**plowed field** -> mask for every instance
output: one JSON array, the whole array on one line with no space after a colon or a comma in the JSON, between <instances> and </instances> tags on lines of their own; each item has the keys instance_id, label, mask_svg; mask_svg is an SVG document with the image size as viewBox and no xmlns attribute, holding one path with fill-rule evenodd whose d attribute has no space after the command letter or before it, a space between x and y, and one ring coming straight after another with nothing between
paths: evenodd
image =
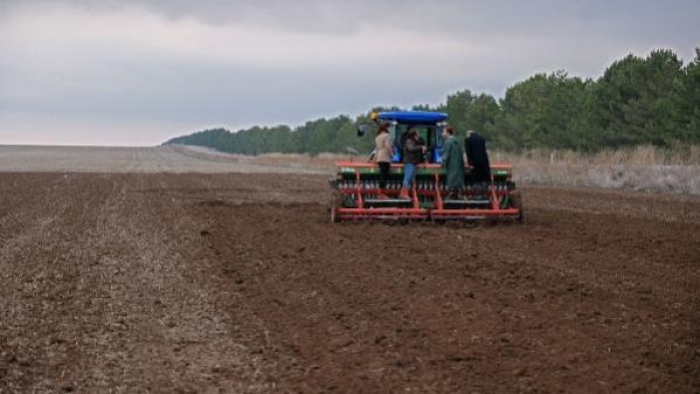
<instances>
[{"instance_id":1,"label":"plowed field","mask_svg":"<svg viewBox=\"0 0 700 394\"><path fill-rule=\"evenodd\" d=\"M602 190L523 187L526 221L522 224L439 225L331 224L325 207L329 194L325 176L264 174L122 174L0 173L0 393L78 392L83 393L216 393L220 392L265 393L696 393L700 392L700 202L698 198L636 194Z\"/></svg>"}]
</instances>

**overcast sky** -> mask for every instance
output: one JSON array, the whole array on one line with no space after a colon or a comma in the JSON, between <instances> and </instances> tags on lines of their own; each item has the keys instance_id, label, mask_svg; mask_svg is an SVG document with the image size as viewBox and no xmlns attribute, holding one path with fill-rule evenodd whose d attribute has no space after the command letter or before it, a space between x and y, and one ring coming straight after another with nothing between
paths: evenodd
<instances>
[{"instance_id":1,"label":"overcast sky","mask_svg":"<svg viewBox=\"0 0 700 394\"><path fill-rule=\"evenodd\" d=\"M355 116L379 105L440 104L448 94L465 89L502 97L507 87L536 73L562 69L576 76L597 78L611 62L631 53L645 57L653 48L673 49L686 63L694 59L694 48L700 46L700 0L639 1L469 0L338 1L332 0L202 0L198 1L172 0L0 0L0 144L155 145L173 137L216 126L236 130L254 125L299 125L308 120L344 114Z\"/></svg>"}]
</instances>

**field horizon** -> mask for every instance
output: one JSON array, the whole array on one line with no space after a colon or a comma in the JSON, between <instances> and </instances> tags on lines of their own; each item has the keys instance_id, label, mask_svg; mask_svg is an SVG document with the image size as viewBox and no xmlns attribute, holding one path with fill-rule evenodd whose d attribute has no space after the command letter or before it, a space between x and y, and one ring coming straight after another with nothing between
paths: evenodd
<instances>
[{"instance_id":1,"label":"field horizon","mask_svg":"<svg viewBox=\"0 0 700 394\"><path fill-rule=\"evenodd\" d=\"M318 155L269 153L255 156L225 153L204 147L180 145L163 145L146 147L106 146L0 145L0 172L86 172L109 173L188 173L272 172L289 174L298 173L308 173L333 175L336 161L366 161L363 156L323 153ZM586 155L570 151L535 150L518 153L495 151L491 153L492 162L512 164L514 171L514 180L521 184L573 187L607 188L661 194L700 195L700 146L691 146L682 153L668 151L646 146L641 146L634 149L605 151L592 155Z\"/></svg>"}]
</instances>

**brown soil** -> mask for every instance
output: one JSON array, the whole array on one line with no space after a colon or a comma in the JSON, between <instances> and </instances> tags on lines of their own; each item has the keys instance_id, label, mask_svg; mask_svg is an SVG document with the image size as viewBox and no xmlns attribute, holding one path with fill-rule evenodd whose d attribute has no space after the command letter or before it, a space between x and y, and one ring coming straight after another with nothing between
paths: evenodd
<instances>
[{"instance_id":1,"label":"brown soil","mask_svg":"<svg viewBox=\"0 0 700 394\"><path fill-rule=\"evenodd\" d=\"M0 174L0 393L89 392L215 393L219 392L396 393L696 393L700 392L700 200L696 198L647 195L597 190L530 187L523 190L527 218L524 224L331 224L326 209L329 192L325 177L260 174L197 175L135 174L5 174Z\"/></svg>"}]
</instances>

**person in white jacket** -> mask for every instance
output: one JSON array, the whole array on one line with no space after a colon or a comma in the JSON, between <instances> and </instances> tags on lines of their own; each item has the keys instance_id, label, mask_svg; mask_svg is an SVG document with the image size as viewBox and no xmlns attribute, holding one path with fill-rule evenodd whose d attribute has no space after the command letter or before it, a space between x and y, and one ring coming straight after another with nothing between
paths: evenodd
<instances>
[{"instance_id":1,"label":"person in white jacket","mask_svg":"<svg viewBox=\"0 0 700 394\"><path fill-rule=\"evenodd\" d=\"M380 192L376 198L384 200L388 198L384 191L386 187L390 169L393 150L391 139L389 133L389 124L382 124L378 130L375 139L375 149L373 159L373 161L378 164L380 172L379 184Z\"/></svg>"}]
</instances>

